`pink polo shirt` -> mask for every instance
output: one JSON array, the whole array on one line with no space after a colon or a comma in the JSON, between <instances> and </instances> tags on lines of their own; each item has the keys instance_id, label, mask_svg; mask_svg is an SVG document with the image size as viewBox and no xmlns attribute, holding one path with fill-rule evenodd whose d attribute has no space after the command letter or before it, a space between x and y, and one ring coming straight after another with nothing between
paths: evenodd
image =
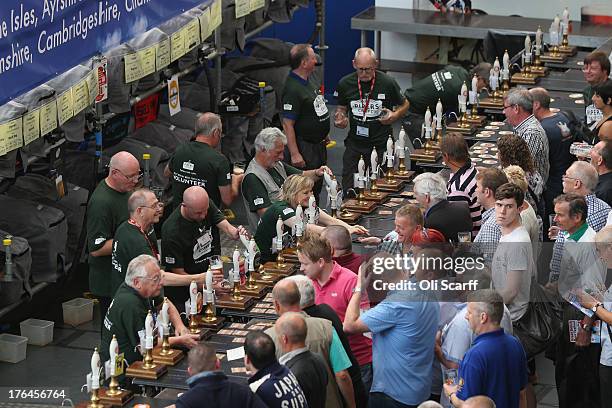
<instances>
[{"instance_id":1,"label":"pink polo shirt","mask_svg":"<svg viewBox=\"0 0 612 408\"><path fill-rule=\"evenodd\" d=\"M352 291L357 284L357 275L350 270L340 266L337 262L333 261L333 269L327 282L321 286L317 280L312 280L315 290L315 303L320 304L324 303L329 305L338 315L340 320L344 321L347 307L352 296ZM372 362L372 340L362 334L355 334L353 335L348 335L349 345L359 364L364 365ZM363 299L360 305L362 309L369 309L369 303L367 299Z\"/></svg>"}]
</instances>

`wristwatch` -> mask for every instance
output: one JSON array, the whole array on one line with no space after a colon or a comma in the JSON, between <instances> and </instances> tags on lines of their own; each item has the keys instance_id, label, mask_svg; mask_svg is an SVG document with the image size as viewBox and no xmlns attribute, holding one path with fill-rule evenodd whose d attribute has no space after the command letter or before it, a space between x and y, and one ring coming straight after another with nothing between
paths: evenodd
<instances>
[{"instance_id":1,"label":"wristwatch","mask_svg":"<svg viewBox=\"0 0 612 408\"><path fill-rule=\"evenodd\" d=\"M352 291L352 293L360 293L362 291L361 288L362 287L354 287Z\"/></svg>"},{"instance_id":2,"label":"wristwatch","mask_svg":"<svg viewBox=\"0 0 612 408\"><path fill-rule=\"evenodd\" d=\"M602 303L598 303L594 305L591 309L595 314L596 312L598 307L602 307L603 305Z\"/></svg>"}]
</instances>

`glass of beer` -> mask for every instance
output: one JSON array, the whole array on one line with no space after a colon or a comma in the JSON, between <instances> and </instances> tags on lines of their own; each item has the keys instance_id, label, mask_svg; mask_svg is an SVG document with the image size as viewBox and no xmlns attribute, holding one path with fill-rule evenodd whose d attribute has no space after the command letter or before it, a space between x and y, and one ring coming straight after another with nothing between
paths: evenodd
<instances>
[{"instance_id":1,"label":"glass of beer","mask_svg":"<svg viewBox=\"0 0 612 408\"><path fill-rule=\"evenodd\" d=\"M214 276L214 280L217 281L222 280L224 276L223 267L223 263L220 255L214 255L210 257L210 268L213 273Z\"/></svg>"},{"instance_id":2,"label":"glass of beer","mask_svg":"<svg viewBox=\"0 0 612 408\"><path fill-rule=\"evenodd\" d=\"M461 243L467 243L471 242L471 232L458 232L458 241Z\"/></svg>"},{"instance_id":3,"label":"glass of beer","mask_svg":"<svg viewBox=\"0 0 612 408\"><path fill-rule=\"evenodd\" d=\"M444 382L449 385L454 385L458 383L457 379L458 375L458 370L456 369L446 369L448 370L444 370Z\"/></svg>"},{"instance_id":4,"label":"glass of beer","mask_svg":"<svg viewBox=\"0 0 612 408\"><path fill-rule=\"evenodd\" d=\"M233 164L233 174L236 175L241 175L245 173L246 164L242 162L238 162Z\"/></svg>"}]
</instances>

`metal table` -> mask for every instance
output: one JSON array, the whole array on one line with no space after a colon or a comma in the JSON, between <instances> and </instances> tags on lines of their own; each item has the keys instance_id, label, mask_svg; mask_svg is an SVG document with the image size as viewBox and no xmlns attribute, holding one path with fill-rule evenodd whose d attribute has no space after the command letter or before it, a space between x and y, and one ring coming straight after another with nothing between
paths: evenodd
<instances>
[{"instance_id":1,"label":"metal table","mask_svg":"<svg viewBox=\"0 0 612 408\"><path fill-rule=\"evenodd\" d=\"M547 27L551 25L551 19L543 19L488 15L469 15L413 9L404 9L372 6L355 16L351 20L351 29L362 30L361 39L362 46L367 46L365 31L376 31L377 43L380 45L380 32L384 31L411 34L472 39L484 39L489 30L504 31L511 35L523 35L528 34L535 35L538 26ZM572 21L572 31L568 39L571 45L582 47L597 48L607 41L610 37L609 27L587 23ZM549 41L548 33L544 33L544 41Z\"/></svg>"}]
</instances>

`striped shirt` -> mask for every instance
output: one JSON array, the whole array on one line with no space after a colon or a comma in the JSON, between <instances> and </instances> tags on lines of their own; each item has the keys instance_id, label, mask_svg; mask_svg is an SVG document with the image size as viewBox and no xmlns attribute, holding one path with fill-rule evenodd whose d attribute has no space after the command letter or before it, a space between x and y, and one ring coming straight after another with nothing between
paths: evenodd
<instances>
[{"instance_id":1,"label":"striped shirt","mask_svg":"<svg viewBox=\"0 0 612 408\"><path fill-rule=\"evenodd\" d=\"M533 158L537 172L542 176L544 184L547 182L550 167L549 158L549 147L546 133L537 119L532 114L515 127L515 133L523 139L524 139Z\"/></svg>"},{"instance_id":2,"label":"striped shirt","mask_svg":"<svg viewBox=\"0 0 612 408\"><path fill-rule=\"evenodd\" d=\"M606 226L607 219L608 215L611 211L611 207L602 200L598 199L594 194L589 194L584 197L587 204L588 213L587 214L587 223L596 233ZM555 241L553 248L553 254L550 263L550 272L549 281L554 282L558 280L560 275L561 266L564 244L569 235L566 231L560 231Z\"/></svg>"},{"instance_id":3,"label":"striped shirt","mask_svg":"<svg viewBox=\"0 0 612 408\"><path fill-rule=\"evenodd\" d=\"M448 201L463 201L467 202L469 208L473 226L472 235L475 238L480 228L482 218L481 215L481 207L476 198L476 177L477 171L474 165L469 161L455 173L451 173L447 185Z\"/></svg>"}]
</instances>

